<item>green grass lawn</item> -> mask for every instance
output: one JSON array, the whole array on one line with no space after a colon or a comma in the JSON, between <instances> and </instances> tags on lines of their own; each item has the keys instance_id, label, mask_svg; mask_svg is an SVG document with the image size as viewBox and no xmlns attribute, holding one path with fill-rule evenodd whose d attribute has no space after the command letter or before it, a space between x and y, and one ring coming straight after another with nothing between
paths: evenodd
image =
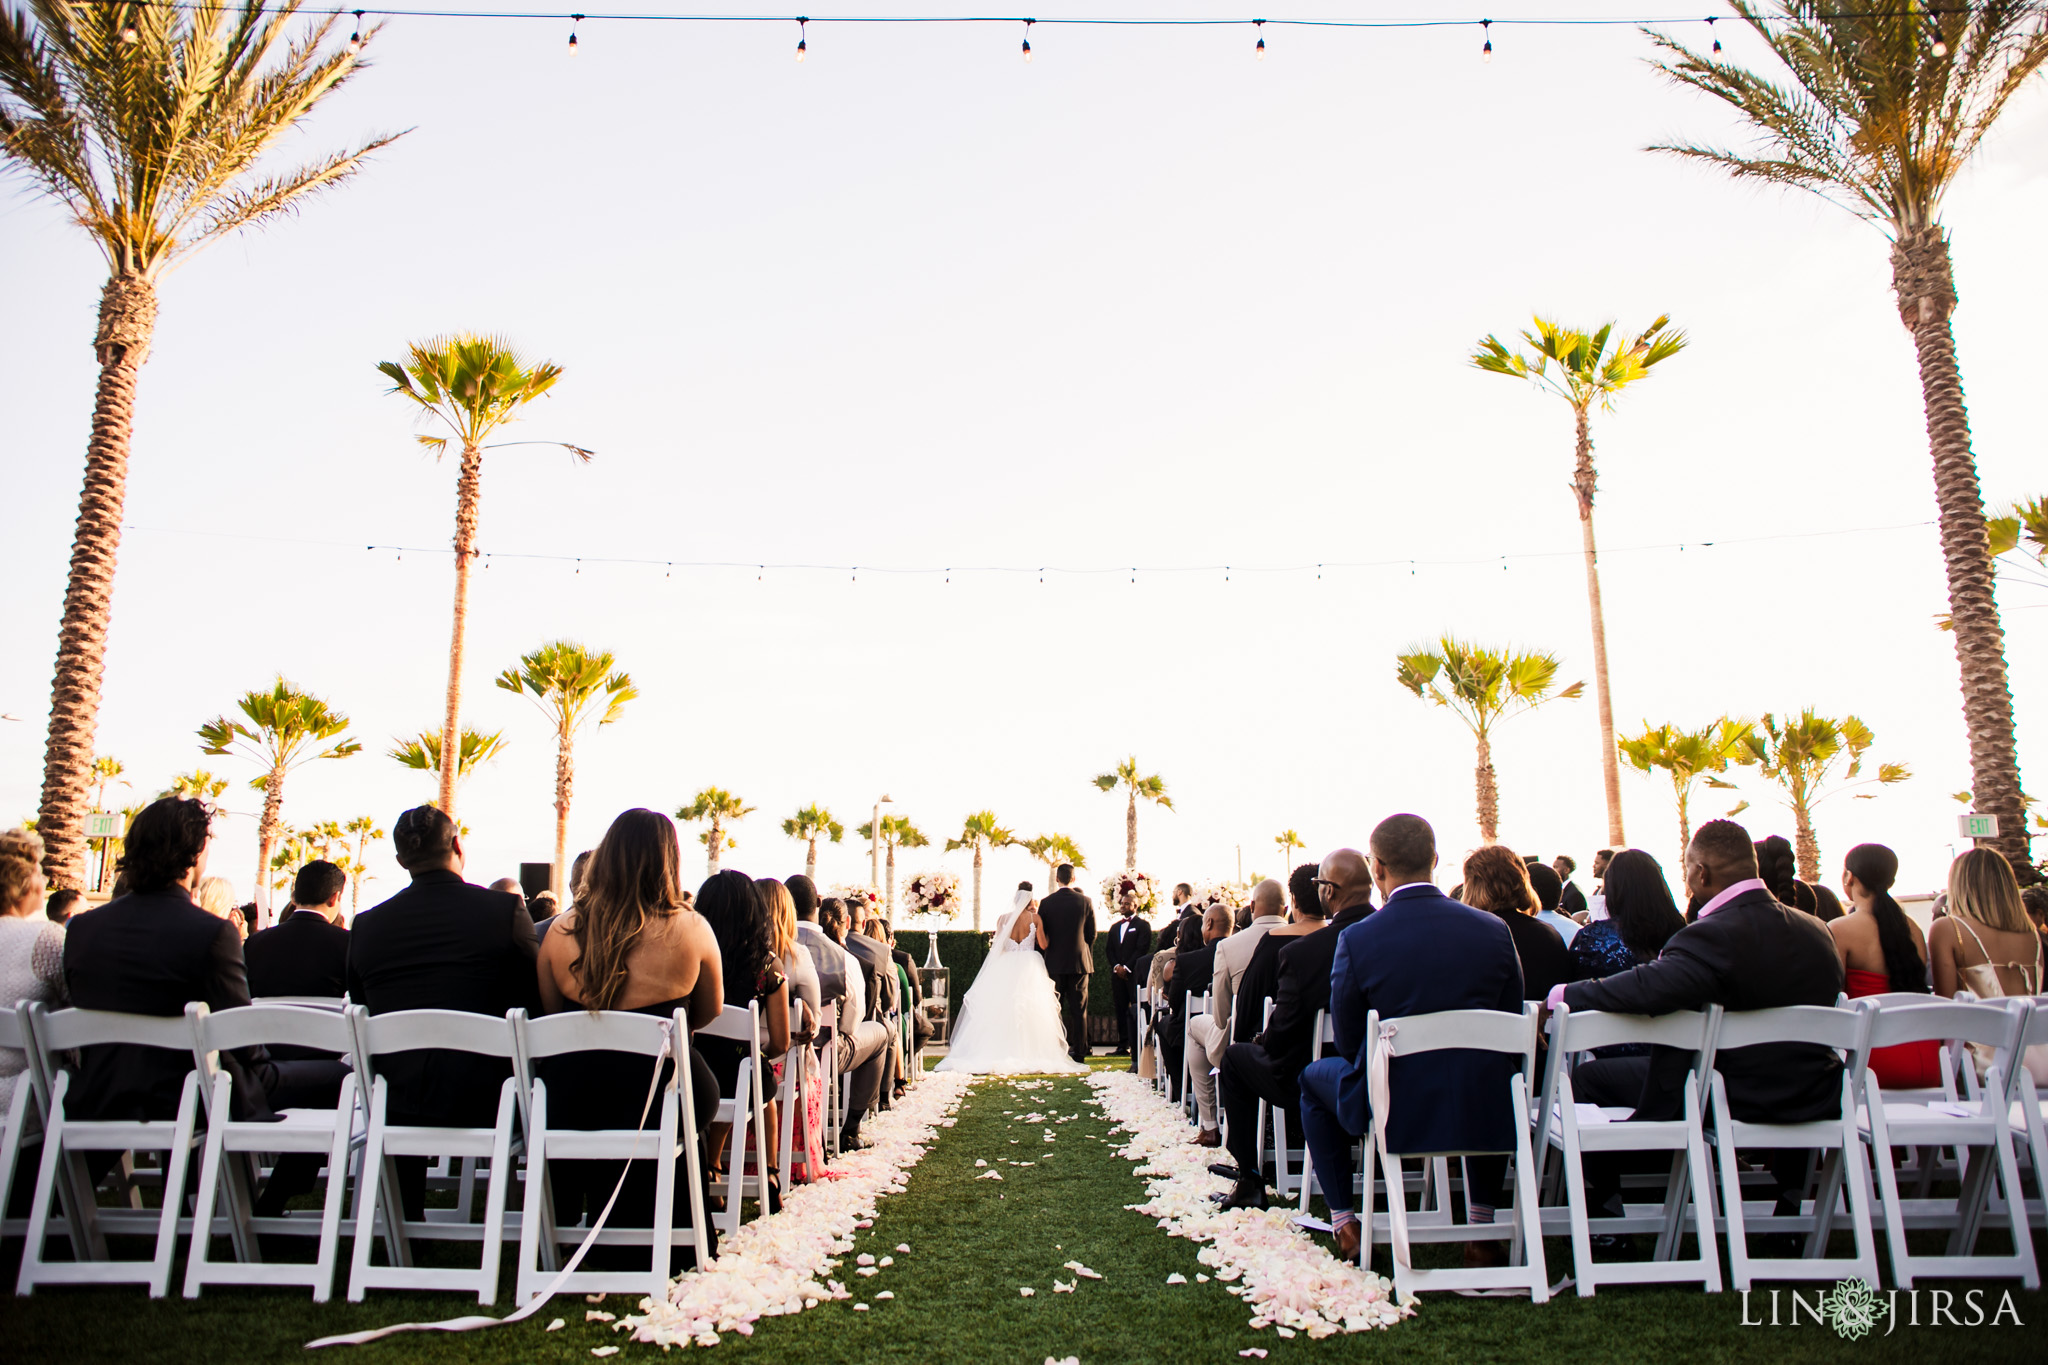
<instances>
[{"instance_id":1,"label":"green grass lawn","mask_svg":"<svg viewBox=\"0 0 2048 1365\"><path fill-rule=\"evenodd\" d=\"M1414 1319L1383 1333L1285 1340L1247 1328L1248 1311L1218 1283L1197 1284L1196 1245L1158 1232L1151 1219L1124 1209L1144 1193L1129 1164L1118 1159L1084 1081L1064 1078L1049 1088L1020 1093L1001 1079L979 1082L902 1193L885 1199L856 1250L895 1255L895 1265L869 1280L842 1274L868 1312L830 1301L797 1317L763 1319L752 1338L728 1333L713 1358L730 1362L1043 1362L1047 1356L1097 1362L1236 1362L1242 1349L1262 1346L1278 1362L1425 1361L1477 1365L1481 1362L1720 1361L2048 1361L2048 1295L2012 1292L2023 1327L1924 1327L1848 1344L1824 1327L1744 1328L1742 1296L1681 1289L1608 1289L1590 1301L1568 1292L1545 1305L1430 1294ZM305 1360L303 1343L317 1336L406 1320L433 1320L479 1311L460 1295L375 1294L364 1305L313 1305L298 1291L214 1290L196 1304L174 1297L152 1302L139 1290L50 1290L0 1306L0 1354L8 1362L230 1363ZM515 1327L462 1335L414 1334L334 1353L348 1361L591 1362L591 1347L621 1344L620 1362L657 1353L582 1319L587 1305L577 1294ZM1046 1145L1037 1126L1012 1122L1031 1111L1083 1114ZM1103 1273L1071 1294L1051 1292L1071 1258ZM1568 1243L1548 1243L1553 1269L1569 1265ZM1768 1317L1768 1290L1751 1295L1751 1317ZM977 1157L1003 1173L1001 1182L978 1179ZM634 1301L616 1294L603 1307L623 1315ZM10 1248L0 1269L11 1285L15 1252ZM556 1315L571 1320L559 1333L542 1329ZM1173 1271L1189 1277L1184 1287L1164 1284Z\"/></svg>"}]
</instances>

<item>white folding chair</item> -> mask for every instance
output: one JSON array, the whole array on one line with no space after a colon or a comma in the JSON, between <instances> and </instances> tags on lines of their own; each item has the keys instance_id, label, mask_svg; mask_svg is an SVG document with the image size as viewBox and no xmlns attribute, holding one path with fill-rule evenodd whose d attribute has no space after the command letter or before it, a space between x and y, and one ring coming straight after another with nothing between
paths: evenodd
<instances>
[{"instance_id":1,"label":"white folding chair","mask_svg":"<svg viewBox=\"0 0 2048 1365\"><path fill-rule=\"evenodd\" d=\"M1372 1190L1374 1158L1388 1173L1389 1226L1397 1293L1432 1290L1511 1289L1528 1291L1534 1304L1546 1302L1549 1296L1529 1123L1531 1081L1537 1052L1537 1011L1533 1004L1520 1013L1483 1010L1459 1010L1380 1021L1368 1014L1375 1055L1368 1063L1368 1084L1372 1110L1362 1190ZM1497 1154L1478 1150L1397 1152L1388 1147L1386 1121L1400 1097L1389 1093L1391 1061L1446 1050L1469 1050L1510 1054L1520 1060L1499 1102L1512 1106L1515 1145L1509 1154L1514 1166L1513 1210L1510 1222L1430 1228L1427 1241L1509 1240L1509 1265L1496 1268L1418 1269L1412 1260L1411 1230L1400 1163L1403 1157L1444 1158ZM1370 1265L1372 1238L1369 1232L1361 1238L1361 1263ZM1362 1231L1371 1225L1361 1217Z\"/></svg>"},{"instance_id":2,"label":"white folding chair","mask_svg":"<svg viewBox=\"0 0 2048 1365\"><path fill-rule=\"evenodd\" d=\"M767 1132L759 1028L759 1005L752 1001L745 1007L726 1004L717 1020L696 1032L699 1038L721 1038L746 1044L747 1054L740 1067L734 1098L721 1098L714 1122L729 1124L728 1171L723 1195L725 1204L717 1221L723 1235L737 1233L745 1187L745 1168L750 1135L756 1155L757 1216L765 1216L768 1210Z\"/></svg>"},{"instance_id":3,"label":"white folding chair","mask_svg":"<svg viewBox=\"0 0 2048 1365\"><path fill-rule=\"evenodd\" d=\"M150 1047L191 1059L191 1025L184 1015L161 1017L75 1009L49 1011L39 1002L27 1006L27 1037L45 1075L51 1076L50 1109L16 1290L29 1295L38 1284L146 1284L152 1298L167 1294L177 1238L190 1221L181 1218L187 1169L197 1141L198 1078L189 1072L183 1081L175 1118L168 1120L81 1120L66 1114L73 1075L55 1064L56 1054L88 1046ZM96 1207L84 1156L84 1152L157 1152L164 1162L163 1197L159 1212L137 1209L101 1210ZM76 1217L72 1262L44 1260L52 1200L61 1197ZM145 1234L154 1224L156 1252L149 1262L111 1259L106 1234Z\"/></svg>"},{"instance_id":4,"label":"white folding chair","mask_svg":"<svg viewBox=\"0 0 2048 1365\"><path fill-rule=\"evenodd\" d=\"M369 1076L368 1127L355 1204L356 1225L348 1299L359 1303L371 1287L473 1291L486 1306L496 1301L502 1248L508 1229L506 1206L513 1175L513 1121L520 1104L520 1086L510 1073L502 1083L495 1120L490 1127L399 1125L387 1121L388 1081L376 1072L377 1057L428 1048L502 1059L510 1066L517 1055L513 1019L459 1011L420 1010L371 1015L359 1005L350 1007L357 1086ZM414 1222L404 1218L393 1159L400 1156L490 1157L482 1226L432 1219ZM410 1242L415 1239L482 1241L479 1267L428 1268L412 1265ZM381 1218L389 1265L372 1265L373 1229Z\"/></svg>"},{"instance_id":5,"label":"white folding chair","mask_svg":"<svg viewBox=\"0 0 2048 1365\"><path fill-rule=\"evenodd\" d=\"M2034 1006L2027 999L1969 1004L1938 1001L1869 1011L1871 1049L1939 1038L1995 1047L1995 1059L1985 1075L1980 1099L1913 1104L1887 1100L1876 1077L1865 1072L1857 1124L1876 1168L1894 1284L1909 1290L1917 1277L2018 1277L2026 1289L2038 1288L2039 1278L2009 1126L2015 1083L2007 1068L2023 1071L2016 1052ZM1945 1254L1915 1255L1907 1243L1908 1206L1901 1198L1890 1152L1894 1146L1948 1146L1971 1149L1953 1214L1942 1219L1951 1232ZM1975 1245L1996 1179L2014 1250L2004 1255L1976 1255Z\"/></svg>"},{"instance_id":6,"label":"white folding chair","mask_svg":"<svg viewBox=\"0 0 2048 1365\"><path fill-rule=\"evenodd\" d=\"M14 1093L4 1116L0 1120L0 1171L0 1214L9 1207L17 1173L32 1179L35 1166L22 1171L21 1160L29 1152L40 1158L49 1107L49 1082L30 1038L25 1010L0 1008L0 1048L18 1049L26 1055L27 1065L15 1079ZM57 1231L78 1242L76 1217L61 1185L57 1195L62 1202L65 1222ZM27 1235L27 1217L0 1219L0 1236L15 1237Z\"/></svg>"},{"instance_id":7,"label":"white folding chair","mask_svg":"<svg viewBox=\"0 0 2048 1365\"><path fill-rule=\"evenodd\" d=\"M193 1045L207 1125L192 1238L183 1289L184 1297L197 1298L207 1283L277 1286L310 1285L314 1303L329 1300L336 1262L351 1149L357 1139L355 1076L344 1076L335 1108L282 1110L274 1122L236 1121L231 1116L231 1077L218 1063L218 1053L255 1045L284 1044L343 1054L353 1051L353 1031L345 1014L319 1007L258 1005L212 1013L202 1003L191 1006ZM256 1219L244 1155L256 1153L324 1153L327 1157L327 1180L314 1264L264 1263L257 1234L301 1232L286 1219ZM225 1194L236 1261L213 1260L209 1228Z\"/></svg>"},{"instance_id":8,"label":"white folding chair","mask_svg":"<svg viewBox=\"0 0 2048 1365\"><path fill-rule=\"evenodd\" d=\"M2048 1100L2043 1099L2031 1073L2021 1062L2012 1066L2015 1096L2008 1115L2014 1145L2028 1154L2038 1195L2026 1205L2031 1224L2036 1227L2048 1226ZM2019 1045L2019 1055L2023 1057L2028 1048L2048 1045L2048 996L2034 997Z\"/></svg>"},{"instance_id":9,"label":"white folding chair","mask_svg":"<svg viewBox=\"0 0 2048 1365\"><path fill-rule=\"evenodd\" d=\"M588 1241L588 1234L557 1227L546 1165L553 1160L655 1161L656 1184L651 1228L607 1227L595 1234L594 1245L648 1247L650 1264L646 1271L577 1270L559 1285L559 1292L646 1294L659 1300L666 1293L672 1248L693 1247L699 1268L711 1264L690 1073L686 1010L679 1009L667 1020L635 1012L607 1011L594 1015L579 1009L530 1021L521 1010L512 1014L518 1050L518 1078L529 1094L526 1129L526 1185L520 1231L515 1303L523 1306L555 1280L560 1247ZM650 1059L650 1080L667 1057L678 1060L657 1096L659 1121L655 1128L597 1129L555 1127L550 1124L546 1086L533 1063L550 1057L596 1051L634 1054ZM684 1156L690 1226L673 1225L677 1154Z\"/></svg>"},{"instance_id":10,"label":"white folding chair","mask_svg":"<svg viewBox=\"0 0 2048 1365\"><path fill-rule=\"evenodd\" d=\"M844 1099L842 1092L836 1025L829 1024L821 1029L817 1044L821 1093L822 1148L828 1159L839 1154L839 1138L842 1130Z\"/></svg>"},{"instance_id":11,"label":"white folding chair","mask_svg":"<svg viewBox=\"0 0 2048 1365\"><path fill-rule=\"evenodd\" d=\"M1565 1207L1543 1210L1546 1231L1568 1230L1572 1242L1578 1294L1591 1298L1601 1283L1697 1282L1709 1292L1721 1292L1722 1282L1714 1235L1713 1185L1702 1121L1704 1076L1711 1068L1714 1029L1719 1007L1652 1017L1560 1008L1551 1013L1544 1097L1536 1113L1542 1143L1561 1152L1567 1198ZM1573 1055L1621 1044L1652 1044L1693 1052L1697 1057L1683 1089L1683 1116L1673 1120L1635 1120L1633 1107L1604 1107L1576 1102L1570 1065ZM1646 1262L1596 1262L1592 1255L1592 1211L1588 1209L1583 1164L1585 1152L1669 1152L1673 1160L1662 1206L1654 1211L1600 1219L1599 1232L1619 1235L1655 1232L1658 1237L1654 1258ZM1697 1255L1680 1260L1676 1254L1686 1223L1688 1193L1697 1235Z\"/></svg>"},{"instance_id":12,"label":"white folding chair","mask_svg":"<svg viewBox=\"0 0 2048 1365\"><path fill-rule=\"evenodd\" d=\"M1259 1148L1262 1159L1270 1152L1275 1164L1277 1192L1282 1200L1293 1198L1301 1184L1301 1178L1295 1174L1295 1162L1297 1158L1306 1166L1306 1146L1291 1147L1289 1138L1290 1116L1278 1107L1260 1099L1258 1109ZM1264 1004L1263 1022L1269 1025L1275 1004L1269 997Z\"/></svg>"},{"instance_id":13,"label":"white folding chair","mask_svg":"<svg viewBox=\"0 0 2048 1365\"><path fill-rule=\"evenodd\" d=\"M252 998L251 1003L258 1006L284 1005L323 1010L337 1014L345 1012L350 1002L347 997L277 995Z\"/></svg>"},{"instance_id":14,"label":"white folding chair","mask_svg":"<svg viewBox=\"0 0 2048 1365\"><path fill-rule=\"evenodd\" d=\"M1870 1207L1870 1177L1861 1139L1857 1136L1857 1102L1868 1045L1870 1011L1824 1006L1795 1006L1722 1014L1716 1029L1707 1139L1716 1152L1721 1188L1721 1227L1727 1243L1733 1288L1748 1291L1754 1279L1837 1280L1854 1276L1874 1288L1878 1283ZM1840 1117L1793 1123L1753 1122L1736 1119L1730 1109L1722 1066L1730 1053L1749 1046L1800 1043L1833 1048L1843 1055ZM1790 1215L1749 1215L1743 1206L1741 1150L1806 1149L1825 1154L1811 1211ZM1760 1257L1751 1255L1746 1238L1749 1231L1804 1233L1806 1240L1800 1257ZM1850 1258L1825 1256L1839 1200L1847 1200L1856 1250Z\"/></svg>"},{"instance_id":15,"label":"white folding chair","mask_svg":"<svg viewBox=\"0 0 2048 1365\"><path fill-rule=\"evenodd\" d=\"M1199 1054L1203 1068L1209 1066L1206 1050L1198 1049L1194 1043L1190 1033L1192 1022L1199 1017L1206 1017L1210 1012L1210 993L1206 991L1199 994L1189 993L1183 1023L1182 1102L1184 1113L1191 1123L1198 1122L1198 1107L1192 1084L1194 1073L1195 1059Z\"/></svg>"}]
</instances>

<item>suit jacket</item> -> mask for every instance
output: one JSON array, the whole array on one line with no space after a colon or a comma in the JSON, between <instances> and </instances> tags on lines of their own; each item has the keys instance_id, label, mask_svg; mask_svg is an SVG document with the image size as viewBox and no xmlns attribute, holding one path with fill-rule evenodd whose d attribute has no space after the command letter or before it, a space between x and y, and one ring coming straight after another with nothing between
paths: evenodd
<instances>
[{"instance_id":1,"label":"suit jacket","mask_svg":"<svg viewBox=\"0 0 2048 1365\"><path fill-rule=\"evenodd\" d=\"M240 937L233 924L198 907L182 887L157 892L131 893L72 920L65 926L64 971L71 1003L78 1008L168 1017L183 1015L187 1002L202 1001L215 1011L246 1005L250 1000ZM112 1045L83 1048L66 1105L73 1118L110 1120L175 1118L185 1075L193 1068L192 1052ZM221 1057L232 1078L234 1118L266 1119L271 1116L265 1093L275 1074L266 1050L254 1047Z\"/></svg>"},{"instance_id":2,"label":"suit jacket","mask_svg":"<svg viewBox=\"0 0 2048 1365\"><path fill-rule=\"evenodd\" d=\"M251 996L310 996L339 998L345 993L350 930L326 920L318 911L299 909L273 927L255 933L242 945Z\"/></svg>"},{"instance_id":3,"label":"suit jacket","mask_svg":"<svg viewBox=\"0 0 2048 1365\"><path fill-rule=\"evenodd\" d=\"M1585 896L1574 882L1566 880L1563 886L1559 910L1568 917L1575 916L1589 908Z\"/></svg>"},{"instance_id":4,"label":"suit jacket","mask_svg":"<svg viewBox=\"0 0 2048 1365\"><path fill-rule=\"evenodd\" d=\"M1150 952L1153 938L1153 929L1147 920L1134 916L1118 919L1108 930L1108 960L1112 967L1121 965L1131 970L1133 984L1143 979L1137 975L1136 963Z\"/></svg>"},{"instance_id":5,"label":"suit jacket","mask_svg":"<svg viewBox=\"0 0 2048 1365\"><path fill-rule=\"evenodd\" d=\"M410 886L357 917L349 939L347 993L373 1015L413 1009L445 1009L499 1016L516 1007L540 1013L534 925L522 896L472 885L451 870L415 874ZM462 1125L489 1124L495 1116L499 1090L509 1066L495 1060L435 1048L384 1054L375 1065L388 1084L388 1111L396 1122Z\"/></svg>"},{"instance_id":6,"label":"suit jacket","mask_svg":"<svg viewBox=\"0 0 2048 1365\"><path fill-rule=\"evenodd\" d=\"M808 951L815 965L822 1003L829 1005L843 998L847 991L845 956L836 943L813 921L800 921L797 927L797 942Z\"/></svg>"},{"instance_id":7,"label":"suit jacket","mask_svg":"<svg viewBox=\"0 0 2048 1365\"><path fill-rule=\"evenodd\" d=\"M1092 903L1087 896L1071 887L1062 887L1046 897L1040 906L1039 914L1049 943L1043 951L1044 966L1051 976L1092 974L1095 929Z\"/></svg>"},{"instance_id":8,"label":"suit jacket","mask_svg":"<svg viewBox=\"0 0 2048 1365\"><path fill-rule=\"evenodd\" d=\"M1292 936L1277 936L1269 932L1259 940L1234 992L1235 1039L1252 1040L1264 1028L1266 1003L1272 996L1276 987L1278 957L1281 950L1297 940Z\"/></svg>"},{"instance_id":9,"label":"suit jacket","mask_svg":"<svg viewBox=\"0 0 2048 1365\"><path fill-rule=\"evenodd\" d=\"M1610 976L1567 986L1563 999L1569 1007L1655 1016L1717 1003L1732 1012L1796 1005L1832 1005L1843 987L1843 971L1831 937L1817 918L1782 905L1765 890L1751 890L1674 934L1656 960ZM1800 1122L1840 1116L1841 1062L1832 1049L1808 1044L1774 1043L1718 1053L1716 1065L1725 1078L1729 1103L1735 1119L1760 1122ZM1693 1055L1678 1048L1654 1047L1637 1117L1646 1120L1677 1119L1683 1112L1683 1085Z\"/></svg>"},{"instance_id":10,"label":"suit jacket","mask_svg":"<svg viewBox=\"0 0 2048 1365\"><path fill-rule=\"evenodd\" d=\"M1262 916L1219 942L1214 960L1211 987L1211 1017L1221 1026L1227 1027L1231 1023L1237 985L1247 969L1259 944L1270 930L1285 922L1281 916Z\"/></svg>"},{"instance_id":11,"label":"suit jacket","mask_svg":"<svg viewBox=\"0 0 2048 1365\"><path fill-rule=\"evenodd\" d=\"M1509 929L1522 971L1525 1000L1544 1000L1555 985L1572 978L1571 958L1562 936L1555 928L1528 914L1515 912L1497 915Z\"/></svg>"},{"instance_id":12,"label":"suit jacket","mask_svg":"<svg viewBox=\"0 0 2048 1365\"><path fill-rule=\"evenodd\" d=\"M1398 888L1376 912L1339 933L1333 962L1330 1007L1338 1053L1350 1066L1337 1087L1340 1120L1351 1132L1363 1132L1369 1112L1366 1068L1367 1012L1376 1009L1383 1020L1461 1009L1487 1009L1520 1014L1524 1003L1520 967L1507 926L1496 916L1453 900L1431 885L1420 883ZM1518 1068L1514 1056L1450 1050L1393 1059L1389 1073L1392 1106L1388 1150L1410 1154L1464 1150L1513 1150L1515 1122L1508 1096L1508 1077Z\"/></svg>"},{"instance_id":13,"label":"suit jacket","mask_svg":"<svg viewBox=\"0 0 2048 1365\"><path fill-rule=\"evenodd\" d=\"M1173 1018L1172 1026L1177 1043L1188 1013L1190 995L1198 991L1206 993L1211 985L1216 944L1211 943L1177 953L1174 960L1173 976L1168 988Z\"/></svg>"},{"instance_id":14,"label":"suit jacket","mask_svg":"<svg viewBox=\"0 0 2048 1365\"><path fill-rule=\"evenodd\" d=\"M899 992L895 972L895 965L887 945L865 935L848 932L844 947L860 962L867 987L867 1019L883 1020L898 1007Z\"/></svg>"},{"instance_id":15,"label":"suit jacket","mask_svg":"<svg viewBox=\"0 0 2048 1365\"><path fill-rule=\"evenodd\" d=\"M1304 937L1275 939L1270 937L1261 947L1274 946L1273 1014L1255 1038L1281 1073L1292 1078L1308 1064L1313 1052L1317 1013L1329 1009L1332 966L1340 933L1373 912L1370 904L1349 907L1334 917L1324 928ZM1240 1029L1240 1038L1253 1037Z\"/></svg>"}]
</instances>

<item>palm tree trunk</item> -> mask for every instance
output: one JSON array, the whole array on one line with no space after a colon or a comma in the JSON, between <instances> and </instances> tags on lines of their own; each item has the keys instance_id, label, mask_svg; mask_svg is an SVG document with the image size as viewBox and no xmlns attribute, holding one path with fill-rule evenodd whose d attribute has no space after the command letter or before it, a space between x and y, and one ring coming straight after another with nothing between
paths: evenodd
<instances>
[{"instance_id":1,"label":"palm tree trunk","mask_svg":"<svg viewBox=\"0 0 2048 1365\"><path fill-rule=\"evenodd\" d=\"M555 847L549 887L555 892L558 910L563 908L566 891L566 850L568 822L573 793L573 753L571 737L565 733L559 736L555 801L556 824Z\"/></svg>"},{"instance_id":2,"label":"palm tree trunk","mask_svg":"<svg viewBox=\"0 0 2048 1365\"><path fill-rule=\"evenodd\" d=\"M1681 881L1685 853L1689 849L1691 834L1689 812L1690 784L1681 784L1674 773L1674 786L1676 793L1680 841L1679 860L1675 866L1681 869Z\"/></svg>"},{"instance_id":3,"label":"palm tree trunk","mask_svg":"<svg viewBox=\"0 0 2048 1365\"><path fill-rule=\"evenodd\" d=\"M1810 883L1818 883L1820 862L1817 839L1811 822L1809 810L1803 800L1795 800L1792 807L1795 818L1795 854L1798 879Z\"/></svg>"},{"instance_id":4,"label":"palm tree trunk","mask_svg":"<svg viewBox=\"0 0 2048 1365\"><path fill-rule=\"evenodd\" d=\"M56 654L37 829L45 844L43 867L51 889L85 887L85 822L128 466L135 392L140 368L148 356L158 308L154 281L142 274L116 270L103 289L94 346L100 369Z\"/></svg>"},{"instance_id":5,"label":"palm tree trunk","mask_svg":"<svg viewBox=\"0 0 2048 1365\"><path fill-rule=\"evenodd\" d=\"M707 876L715 876L720 870L720 859L722 836L722 831L715 816L708 831L707 848L708 852L707 867Z\"/></svg>"},{"instance_id":6,"label":"palm tree trunk","mask_svg":"<svg viewBox=\"0 0 2048 1365\"><path fill-rule=\"evenodd\" d=\"M1478 820L1483 843L1490 846L1497 843L1498 795L1495 769L1491 759L1490 741L1483 733L1477 737L1477 760L1475 775Z\"/></svg>"},{"instance_id":7,"label":"palm tree trunk","mask_svg":"<svg viewBox=\"0 0 2048 1365\"><path fill-rule=\"evenodd\" d=\"M1137 826L1137 811L1136 788L1132 786L1127 812L1127 842L1126 871L1133 871L1136 866Z\"/></svg>"},{"instance_id":8,"label":"palm tree trunk","mask_svg":"<svg viewBox=\"0 0 2048 1365\"><path fill-rule=\"evenodd\" d=\"M808 841L807 848L806 869L805 876L815 882L815 870L817 847L817 839L814 834Z\"/></svg>"},{"instance_id":9,"label":"palm tree trunk","mask_svg":"<svg viewBox=\"0 0 2048 1365\"><path fill-rule=\"evenodd\" d=\"M885 860L887 905L892 917L895 911L896 903L894 887L895 879L895 842L887 843Z\"/></svg>"},{"instance_id":10,"label":"palm tree trunk","mask_svg":"<svg viewBox=\"0 0 2048 1365\"><path fill-rule=\"evenodd\" d=\"M481 473L481 449L466 444L461 455L455 535L455 586L442 743L442 757L437 805L453 819L455 815L456 784L460 766L460 709L471 567L476 554L475 546L479 520ZM559 856L555 875L559 878Z\"/></svg>"},{"instance_id":11,"label":"palm tree trunk","mask_svg":"<svg viewBox=\"0 0 2048 1365\"><path fill-rule=\"evenodd\" d=\"M355 869L350 878L351 886L351 922L359 914L360 904L360 892L365 864L365 854L367 842L367 832L359 836L356 854L354 859Z\"/></svg>"},{"instance_id":12,"label":"palm tree trunk","mask_svg":"<svg viewBox=\"0 0 2048 1365\"><path fill-rule=\"evenodd\" d=\"M1964 716L1970 751L1973 809L1999 816L2000 837L1993 842L2025 884L2035 879L2021 798L2012 703L1980 489L1950 318L1957 303L1948 240L1938 224L1900 231L1893 250L1894 285L1901 316L1916 345L1937 496L1941 546L1947 573L1954 642L1961 673Z\"/></svg>"},{"instance_id":13,"label":"palm tree trunk","mask_svg":"<svg viewBox=\"0 0 2048 1365\"><path fill-rule=\"evenodd\" d=\"M975 931L980 932L982 923L982 885L983 855L981 845L977 843L974 850L973 871L973 910Z\"/></svg>"},{"instance_id":14,"label":"palm tree trunk","mask_svg":"<svg viewBox=\"0 0 2048 1365\"><path fill-rule=\"evenodd\" d=\"M1608 661L1592 511L1596 484L1588 413L1582 409L1576 411L1576 454L1573 486L1580 516L1593 646L1597 709L1601 736L1601 764L1608 820L1608 842L1611 847L1624 847L1621 794L1610 692Z\"/></svg>"},{"instance_id":15,"label":"palm tree trunk","mask_svg":"<svg viewBox=\"0 0 2048 1365\"><path fill-rule=\"evenodd\" d=\"M266 780L263 809L259 821L259 857L257 875L252 900L257 906L257 923L249 928L251 933L269 926L270 889L269 882L271 861L278 836L282 829L281 813L283 784L286 772L282 765L273 768Z\"/></svg>"}]
</instances>

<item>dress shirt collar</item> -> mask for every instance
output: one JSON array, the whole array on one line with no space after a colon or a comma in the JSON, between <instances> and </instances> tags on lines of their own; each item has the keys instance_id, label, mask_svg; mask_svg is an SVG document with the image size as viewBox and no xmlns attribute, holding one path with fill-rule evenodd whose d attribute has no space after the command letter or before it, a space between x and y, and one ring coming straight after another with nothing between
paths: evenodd
<instances>
[{"instance_id":1,"label":"dress shirt collar","mask_svg":"<svg viewBox=\"0 0 2048 1365\"><path fill-rule=\"evenodd\" d=\"M1286 923L1286 916L1277 914L1265 915L1255 916L1250 923L1254 926L1263 924L1268 925L1278 925Z\"/></svg>"},{"instance_id":2,"label":"dress shirt collar","mask_svg":"<svg viewBox=\"0 0 2048 1365\"><path fill-rule=\"evenodd\" d=\"M1704 919L1734 899L1751 891L1768 890L1766 883L1760 879L1752 878L1735 883L1716 895L1700 908L1698 919Z\"/></svg>"},{"instance_id":3,"label":"dress shirt collar","mask_svg":"<svg viewBox=\"0 0 2048 1365\"><path fill-rule=\"evenodd\" d=\"M1412 894L1440 894L1432 882L1417 882L1405 884L1386 894L1385 903L1390 903L1394 900Z\"/></svg>"}]
</instances>

